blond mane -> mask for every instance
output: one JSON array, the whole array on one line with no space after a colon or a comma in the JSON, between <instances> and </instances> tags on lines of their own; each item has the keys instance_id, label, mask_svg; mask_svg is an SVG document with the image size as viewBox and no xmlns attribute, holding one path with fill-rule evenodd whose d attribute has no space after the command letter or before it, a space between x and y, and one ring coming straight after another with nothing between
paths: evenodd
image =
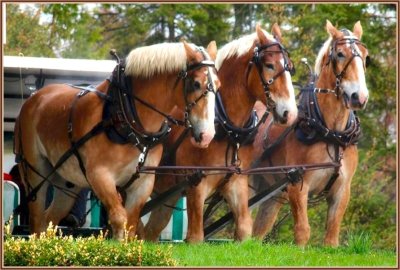
<instances>
[{"instance_id":1,"label":"blond mane","mask_svg":"<svg viewBox=\"0 0 400 270\"><path fill-rule=\"evenodd\" d=\"M321 71L323 63L322 64L323 58L323 57L328 51L332 41L332 37L330 36L325 42L319 52L316 61L314 71L316 76L318 77Z\"/></svg>"},{"instance_id":2,"label":"blond mane","mask_svg":"<svg viewBox=\"0 0 400 270\"><path fill-rule=\"evenodd\" d=\"M249 52L254 43L254 41L258 40L258 38L257 33L254 33L247 35L240 38L232 41L226 44L220 49L218 51L215 63L217 70L221 67L222 63L224 60L234 56L239 57ZM264 29L263 32L267 38L271 40L275 40L272 35L267 32Z\"/></svg>"},{"instance_id":3,"label":"blond mane","mask_svg":"<svg viewBox=\"0 0 400 270\"><path fill-rule=\"evenodd\" d=\"M163 43L137 48L130 52L126 59L126 67L125 74L130 76L150 78L156 74L171 73L179 71L186 67L187 58L183 43ZM190 45L194 48L193 44Z\"/></svg>"}]
</instances>

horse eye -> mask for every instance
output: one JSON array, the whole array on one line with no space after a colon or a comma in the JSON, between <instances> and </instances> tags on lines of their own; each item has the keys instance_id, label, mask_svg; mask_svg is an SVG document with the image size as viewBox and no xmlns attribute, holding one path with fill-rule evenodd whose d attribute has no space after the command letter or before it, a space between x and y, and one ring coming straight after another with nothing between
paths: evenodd
<instances>
[{"instance_id":1,"label":"horse eye","mask_svg":"<svg viewBox=\"0 0 400 270\"><path fill-rule=\"evenodd\" d=\"M371 64L371 60L369 56L366 56L365 62L365 66L367 67Z\"/></svg>"},{"instance_id":2,"label":"horse eye","mask_svg":"<svg viewBox=\"0 0 400 270\"><path fill-rule=\"evenodd\" d=\"M196 81L195 80L193 84L194 90L196 90L200 89L201 85L200 82Z\"/></svg>"},{"instance_id":3,"label":"horse eye","mask_svg":"<svg viewBox=\"0 0 400 270\"><path fill-rule=\"evenodd\" d=\"M345 57L343 53L342 52L338 52L337 55L338 58L344 58Z\"/></svg>"},{"instance_id":4,"label":"horse eye","mask_svg":"<svg viewBox=\"0 0 400 270\"><path fill-rule=\"evenodd\" d=\"M274 70L275 69L273 64L269 63L265 64L265 66L267 69Z\"/></svg>"}]
</instances>

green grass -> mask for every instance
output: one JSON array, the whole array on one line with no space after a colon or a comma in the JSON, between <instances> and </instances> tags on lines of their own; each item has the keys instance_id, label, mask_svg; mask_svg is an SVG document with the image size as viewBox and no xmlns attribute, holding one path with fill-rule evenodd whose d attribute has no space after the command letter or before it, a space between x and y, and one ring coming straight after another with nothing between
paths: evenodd
<instances>
[{"instance_id":1,"label":"green grass","mask_svg":"<svg viewBox=\"0 0 400 270\"><path fill-rule=\"evenodd\" d=\"M352 246L336 248L314 247L307 247L303 249L294 245L288 244L264 244L259 241L250 240L242 243L229 242L223 243L207 243L194 245L184 243L173 245L172 252L173 258L177 260L179 266L267 266L271 267L276 266L321 266L325 267L342 266L396 267L397 262L397 257L395 251L377 251L371 250L367 247L364 249L360 248L354 248L356 244Z\"/></svg>"}]
</instances>

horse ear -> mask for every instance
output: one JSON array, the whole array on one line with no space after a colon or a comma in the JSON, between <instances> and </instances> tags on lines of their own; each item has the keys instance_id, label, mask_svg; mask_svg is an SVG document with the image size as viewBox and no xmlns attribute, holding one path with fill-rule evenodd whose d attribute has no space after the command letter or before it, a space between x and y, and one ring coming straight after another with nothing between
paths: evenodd
<instances>
[{"instance_id":1,"label":"horse ear","mask_svg":"<svg viewBox=\"0 0 400 270\"><path fill-rule=\"evenodd\" d=\"M363 33L362 27L360 21L358 21L354 26L353 31L353 33L360 41Z\"/></svg>"},{"instance_id":2,"label":"horse ear","mask_svg":"<svg viewBox=\"0 0 400 270\"><path fill-rule=\"evenodd\" d=\"M211 41L208 45L207 47L207 51L213 61L215 61L217 53L217 46L215 41Z\"/></svg>"},{"instance_id":3,"label":"horse ear","mask_svg":"<svg viewBox=\"0 0 400 270\"><path fill-rule=\"evenodd\" d=\"M191 48L191 47L185 40L181 40L182 44L183 43L186 53L188 63L189 62L191 62L196 61L197 57L196 59L196 54L195 50Z\"/></svg>"},{"instance_id":4,"label":"horse ear","mask_svg":"<svg viewBox=\"0 0 400 270\"><path fill-rule=\"evenodd\" d=\"M268 43L268 39L267 38L263 32L259 23L257 23L256 28L257 35L259 40L260 44L264 44Z\"/></svg>"},{"instance_id":5,"label":"horse ear","mask_svg":"<svg viewBox=\"0 0 400 270\"><path fill-rule=\"evenodd\" d=\"M278 24L276 23L274 23L272 27L271 33L272 33L274 37L278 42L282 43L282 37L280 28Z\"/></svg>"},{"instance_id":6,"label":"horse ear","mask_svg":"<svg viewBox=\"0 0 400 270\"><path fill-rule=\"evenodd\" d=\"M327 20L326 26L327 32L331 35L333 39L337 39L343 34L335 28L329 20Z\"/></svg>"}]
</instances>

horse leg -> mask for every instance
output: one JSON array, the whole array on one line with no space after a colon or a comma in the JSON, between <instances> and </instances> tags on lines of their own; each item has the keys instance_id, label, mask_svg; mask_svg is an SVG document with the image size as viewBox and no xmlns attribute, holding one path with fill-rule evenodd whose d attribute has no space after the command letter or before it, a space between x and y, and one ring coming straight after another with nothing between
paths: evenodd
<instances>
[{"instance_id":1,"label":"horse leg","mask_svg":"<svg viewBox=\"0 0 400 270\"><path fill-rule=\"evenodd\" d=\"M153 189L154 183L154 175L148 174L150 175L143 175L132 184L127 191L127 198L125 204L125 208L127 209L128 217L128 224L127 229L129 229L129 236L133 237L137 234L138 225L140 217L140 213L143 207L147 200L150 196ZM140 229L143 230L143 228Z\"/></svg>"},{"instance_id":2,"label":"horse leg","mask_svg":"<svg viewBox=\"0 0 400 270\"><path fill-rule=\"evenodd\" d=\"M90 170L90 166L87 166L87 174L88 180L94 192L98 198L103 204L106 210L107 210L109 222L111 226L114 238L118 240L122 240L124 236L124 231L127 221L127 214L125 208L123 207L121 197L117 191L114 179L111 173L105 168L102 169L100 168Z\"/></svg>"},{"instance_id":3,"label":"horse leg","mask_svg":"<svg viewBox=\"0 0 400 270\"><path fill-rule=\"evenodd\" d=\"M270 232L278 216L279 212L283 205L280 201L275 199L276 198L271 198L261 204L258 210L253 226L253 235L256 239L263 240L266 234ZM280 198L286 195L286 193L282 193L281 195L276 195Z\"/></svg>"},{"instance_id":4,"label":"horse leg","mask_svg":"<svg viewBox=\"0 0 400 270\"><path fill-rule=\"evenodd\" d=\"M288 185L287 189L292 212L294 219L294 231L295 241L297 245L302 246L306 245L310 237L310 228L308 220L307 210L308 192L308 185L305 184L307 183L306 174L303 179L304 179L303 183L292 185Z\"/></svg>"},{"instance_id":5,"label":"horse leg","mask_svg":"<svg viewBox=\"0 0 400 270\"><path fill-rule=\"evenodd\" d=\"M280 210L283 205L280 199L287 199L287 192L281 192L274 197L264 202L259 206L253 225L253 229L252 236L259 240L263 240L266 234L270 232L278 216ZM251 179L256 188L257 191L261 191L265 190L272 185L264 178L269 176L254 175ZM276 181L273 177L272 182Z\"/></svg>"},{"instance_id":6,"label":"horse leg","mask_svg":"<svg viewBox=\"0 0 400 270\"><path fill-rule=\"evenodd\" d=\"M141 219L139 218L136 230L136 232L138 239L145 239L144 226L144 225Z\"/></svg>"},{"instance_id":7,"label":"horse leg","mask_svg":"<svg viewBox=\"0 0 400 270\"><path fill-rule=\"evenodd\" d=\"M330 193L327 198L328 206L328 212L326 226L326 232L324 242L326 246L338 247L339 243L340 225L347 207L350 197L350 181L344 181L343 183L344 178L338 178Z\"/></svg>"},{"instance_id":8,"label":"horse leg","mask_svg":"<svg viewBox=\"0 0 400 270\"><path fill-rule=\"evenodd\" d=\"M188 225L188 229L187 234L186 241L190 243L196 243L204 241L203 217L203 213L204 203L206 198L208 194L208 190L207 177L202 179L202 180L197 186L188 188L187 191L187 205Z\"/></svg>"},{"instance_id":9,"label":"horse leg","mask_svg":"<svg viewBox=\"0 0 400 270\"><path fill-rule=\"evenodd\" d=\"M158 205L157 207L152 210L148 221L144 228L145 234L145 240L151 241L153 242L157 242L162 231L168 224L173 211L173 207L166 207L169 206L175 206L177 202L181 196L181 194L177 194L172 196L162 204ZM159 175L156 181L164 182L170 176L164 175ZM157 190L158 193L161 193L167 189L166 187L165 190Z\"/></svg>"},{"instance_id":10,"label":"horse leg","mask_svg":"<svg viewBox=\"0 0 400 270\"><path fill-rule=\"evenodd\" d=\"M73 206L76 200L76 196L80 193L81 187L75 186L71 188L66 188L65 179L61 185L64 190L59 189L61 188L54 187L53 199L50 205L45 212L45 218L47 225L50 221L57 226L63 217L64 218L69 213Z\"/></svg>"},{"instance_id":11,"label":"horse leg","mask_svg":"<svg viewBox=\"0 0 400 270\"><path fill-rule=\"evenodd\" d=\"M33 200L28 202L29 214L29 224L30 232L38 235L42 232L46 230L46 225L44 217L46 198L47 190L49 186L49 182L45 182L36 194L36 198ZM29 183L34 187L41 182L39 181L32 180L33 175L28 173L28 178L32 179ZM26 193L29 194L29 192Z\"/></svg>"},{"instance_id":12,"label":"horse leg","mask_svg":"<svg viewBox=\"0 0 400 270\"><path fill-rule=\"evenodd\" d=\"M240 241L245 240L251 236L252 230L252 221L249 210L248 205L249 194L248 187L248 177L240 175L237 176L235 175L231 177L230 181L226 184L222 190L222 194L227 201L234 216L235 224L235 240Z\"/></svg>"},{"instance_id":13,"label":"horse leg","mask_svg":"<svg viewBox=\"0 0 400 270\"><path fill-rule=\"evenodd\" d=\"M168 224L172 215L174 209L167 206L175 206L179 199L182 197L180 193L170 198L165 202L157 207L152 211L148 222L145 227L145 240L151 241L153 242L157 242L162 231Z\"/></svg>"},{"instance_id":14,"label":"horse leg","mask_svg":"<svg viewBox=\"0 0 400 270\"><path fill-rule=\"evenodd\" d=\"M33 200L28 201L29 215L29 224L30 232L38 235L42 232L46 230L47 225L44 218L45 207L47 190L49 186L49 181L45 181L35 195ZM28 187L36 188L40 184L45 180L28 167L25 167L23 163L19 163L19 169L22 181L24 184L25 190L28 197L31 191ZM31 157L29 158L31 166L37 170L41 175L45 176L49 174L51 170L51 166L46 160L39 158L33 158Z\"/></svg>"}]
</instances>

